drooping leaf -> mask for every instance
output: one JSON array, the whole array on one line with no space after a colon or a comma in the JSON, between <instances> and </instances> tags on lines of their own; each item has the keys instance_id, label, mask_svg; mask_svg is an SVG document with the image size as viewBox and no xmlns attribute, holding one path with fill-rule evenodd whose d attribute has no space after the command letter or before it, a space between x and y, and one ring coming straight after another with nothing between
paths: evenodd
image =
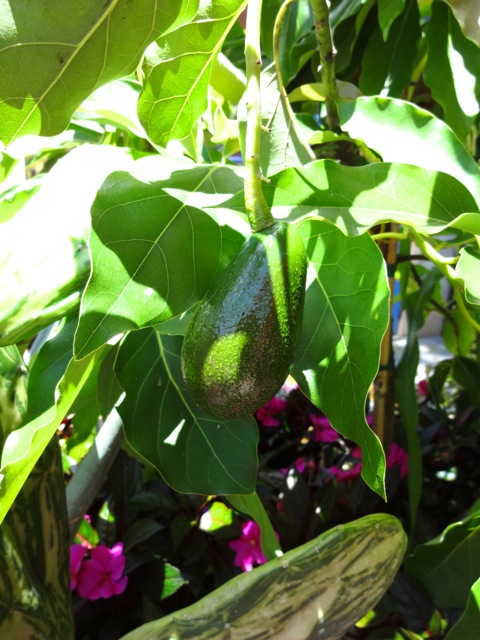
<instances>
[{"instance_id":1,"label":"drooping leaf","mask_svg":"<svg viewBox=\"0 0 480 640\"><path fill-rule=\"evenodd\" d=\"M395 19L389 32L388 38L384 41L380 27L376 28L369 41L362 59L362 69L359 81L359 87L364 94L379 94L383 96L399 97L410 81L416 52L417 43L421 35L417 0L406 0L405 10Z\"/></svg>"},{"instance_id":2,"label":"drooping leaf","mask_svg":"<svg viewBox=\"0 0 480 640\"><path fill-rule=\"evenodd\" d=\"M188 135L206 107L209 78L217 55L221 48L224 38L245 6L245 0L208 0L201 2L195 18L188 23L183 23L155 41L148 49L143 64L144 82L138 105L138 113L141 122L151 139L159 145L165 146L169 140L177 140Z\"/></svg>"},{"instance_id":3,"label":"drooping leaf","mask_svg":"<svg viewBox=\"0 0 480 640\"><path fill-rule=\"evenodd\" d=\"M80 296L90 271L90 262L87 241L90 224L90 207L94 199L96 191L110 171L129 167L132 160L130 153L117 147L84 145L69 152L64 158L60 159L45 177L41 188L12 219L2 225L2 233L0 237L0 266L2 274L0 285L0 345L27 339L43 328L78 308Z\"/></svg>"},{"instance_id":4,"label":"drooping leaf","mask_svg":"<svg viewBox=\"0 0 480 640\"><path fill-rule=\"evenodd\" d=\"M477 640L478 632L480 625L480 578L472 585L465 610L459 620L445 636L445 640Z\"/></svg>"},{"instance_id":5,"label":"drooping leaf","mask_svg":"<svg viewBox=\"0 0 480 640\"><path fill-rule=\"evenodd\" d=\"M246 514L251 518L256 521L260 528L261 534L260 533L262 551L268 560L273 559L282 555L281 548L270 520L266 511L257 493L256 492L249 495L229 495L227 498L234 508Z\"/></svg>"},{"instance_id":6,"label":"drooping leaf","mask_svg":"<svg viewBox=\"0 0 480 640\"><path fill-rule=\"evenodd\" d=\"M385 162L409 163L426 169L444 172L456 177L471 193L477 202L477 211L480 204L480 171L474 160L449 127L434 115L407 102L391 98L363 97L353 101L339 101L338 106L340 122L343 130L349 133L352 138L362 140L371 148L378 152Z\"/></svg>"},{"instance_id":7,"label":"drooping leaf","mask_svg":"<svg viewBox=\"0 0 480 640\"><path fill-rule=\"evenodd\" d=\"M201 411L186 392L180 369L180 351L182 338L162 336L152 329L146 329L128 335L120 347L116 362L116 374L127 396L117 408L123 420L127 441L140 456L155 466L169 485L179 492L210 494L250 494L254 490L257 464L256 451L258 432L255 421L250 417L222 422Z\"/></svg>"},{"instance_id":8,"label":"drooping leaf","mask_svg":"<svg viewBox=\"0 0 480 640\"><path fill-rule=\"evenodd\" d=\"M63 419L67 414L75 399L88 378L97 358L101 354L97 352L94 356L78 361L71 360L57 387L56 395L57 403L51 406L39 416L15 431L7 439L2 453L0 473L0 524L13 502Z\"/></svg>"},{"instance_id":9,"label":"drooping leaf","mask_svg":"<svg viewBox=\"0 0 480 640\"><path fill-rule=\"evenodd\" d=\"M460 249L460 257L455 270L456 274L464 280L465 286L465 296L467 301L472 304L480 305L480 251L470 246Z\"/></svg>"},{"instance_id":10,"label":"drooping leaf","mask_svg":"<svg viewBox=\"0 0 480 640\"><path fill-rule=\"evenodd\" d=\"M266 128L261 132L260 143L260 163L263 176L270 176L287 167L302 166L312 160L313 154L303 138L297 122L292 118L281 96L274 66L272 65L261 73L261 109L262 125ZM246 115L245 103L241 103L238 116L242 119L241 130L245 133Z\"/></svg>"},{"instance_id":11,"label":"drooping leaf","mask_svg":"<svg viewBox=\"0 0 480 640\"><path fill-rule=\"evenodd\" d=\"M356 5L354 15L349 15L346 20L342 20L337 24L334 16L335 12L330 13L331 21L334 32L334 40L337 50L337 54L335 58L335 69L342 72L352 67L359 67L361 59L358 55L352 59L354 48L358 45L364 47L358 43L363 38L368 38L376 26L376 16L373 17L373 9L377 0L353 0L355 1L347 0L341 5L352 6Z\"/></svg>"},{"instance_id":12,"label":"drooping leaf","mask_svg":"<svg viewBox=\"0 0 480 640\"><path fill-rule=\"evenodd\" d=\"M469 225L469 229L480 228L480 216L474 214L466 220L461 212L477 210L476 203L465 187L449 175L409 165L378 163L361 167L348 167L329 160L314 162L304 167L287 169L272 177L270 184L264 187L264 193L275 217L297 220L310 217L327 219L348 235L359 235L376 224L391 221L409 225L422 232L431 233L440 231L450 226ZM239 193L227 204L243 212L243 194Z\"/></svg>"},{"instance_id":13,"label":"drooping leaf","mask_svg":"<svg viewBox=\"0 0 480 640\"><path fill-rule=\"evenodd\" d=\"M480 517L477 513L447 527L441 535L426 543L417 546L412 555L405 559L405 571L418 580L431 596L436 606L441 607L455 607L462 608L466 606L470 590L480 574Z\"/></svg>"},{"instance_id":14,"label":"drooping leaf","mask_svg":"<svg viewBox=\"0 0 480 640\"><path fill-rule=\"evenodd\" d=\"M0 348L0 454L3 448L4 443L9 434L13 432L22 422L27 410L27 372L24 361L20 352L16 345L8 345L10 346Z\"/></svg>"},{"instance_id":15,"label":"drooping leaf","mask_svg":"<svg viewBox=\"0 0 480 640\"><path fill-rule=\"evenodd\" d=\"M360 11L363 5L369 1L367 0L332 0L330 10L330 21L334 30L339 24Z\"/></svg>"},{"instance_id":16,"label":"drooping leaf","mask_svg":"<svg viewBox=\"0 0 480 640\"><path fill-rule=\"evenodd\" d=\"M365 421L365 406L368 389L378 370L381 339L388 325L389 309L389 289L382 255L368 234L353 238L345 236L331 224L314 220L307 220L300 226L309 262L303 326L293 370L293 374L301 389L327 416L335 429L361 446L363 455L362 476L367 484L381 496L385 496L384 480L385 458L380 442Z\"/></svg>"},{"instance_id":17,"label":"drooping leaf","mask_svg":"<svg viewBox=\"0 0 480 640\"><path fill-rule=\"evenodd\" d=\"M426 85L430 87L433 97L442 107L445 121L463 142L465 140L479 111L480 105L480 88L479 84L480 70L480 47L464 36L452 11L445 2L433 2L431 19L426 30L426 36L429 50L423 77Z\"/></svg>"},{"instance_id":18,"label":"drooping leaf","mask_svg":"<svg viewBox=\"0 0 480 640\"><path fill-rule=\"evenodd\" d=\"M234 257L245 237L229 226L220 224L212 217L190 204L220 202L238 189L240 179L229 168L204 166L175 172L167 161L155 157L137 163L138 169L130 174L119 172L112 173L102 185L92 206L92 232L91 236L92 274L82 299L80 317L74 347L75 357L82 358L115 336L129 330L154 325L189 310L204 296L214 277ZM230 214L233 227L235 214Z\"/></svg>"},{"instance_id":19,"label":"drooping leaf","mask_svg":"<svg viewBox=\"0 0 480 640\"><path fill-rule=\"evenodd\" d=\"M0 12L1 49L0 54L0 139L6 144L24 134L53 135L66 128L74 111L95 88L111 80L130 74L137 66L144 49L161 34L192 19L198 5L197 0L184 0L180 2L164 2L160 8L154 0L142 0L132 3L127 0L109 0L102 4L94 0L66 5L63 11L54 10L43 3L32 5L2 0Z\"/></svg>"},{"instance_id":20,"label":"drooping leaf","mask_svg":"<svg viewBox=\"0 0 480 640\"><path fill-rule=\"evenodd\" d=\"M388 35L391 27L396 18L401 15L404 9L406 0L378 0L378 18L380 27L382 32L383 40L387 42Z\"/></svg>"}]
</instances>

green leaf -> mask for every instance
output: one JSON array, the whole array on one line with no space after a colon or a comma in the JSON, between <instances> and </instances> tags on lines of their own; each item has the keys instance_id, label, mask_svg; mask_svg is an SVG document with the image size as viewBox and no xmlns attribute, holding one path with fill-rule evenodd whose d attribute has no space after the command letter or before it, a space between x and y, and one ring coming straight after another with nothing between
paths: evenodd
<instances>
[{"instance_id":1,"label":"green leaf","mask_svg":"<svg viewBox=\"0 0 480 640\"><path fill-rule=\"evenodd\" d=\"M127 441L139 455L157 468L167 483L178 492L210 494L250 493L254 490L257 466L256 451L258 431L253 418L220 422L200 410L185 390L180 368L180 358L181 338L162 336L151 328L129 334L120 347L116 363L116 374L127 395L118 408L123 421Z\"/></svg>"},{"instance_id":2,"label":"green leaf","mask_svg":"<svg viewBox=\"0 0 480 640\"><path fill-rule=\"evenodd\" d=\"M282 555L282 551L274 530L267 513L257 493L253 493L250 495L229 495L227 498L234 508L246 514L258 523L261 533L261 545L263 553L268 560L271 560Z\"/></svg>"},{"instance_id":3,"label":"green leaf","mask_svg":"<svg viewBox=\"0 0 480 640\"><path fill-rule=\"evenodd\" d=\"M447 527L441 535L426 543L416 547L413 554L405 559L405 569L408 574L416 578L429 593L437 607L455 607L462 608L466 606L470 589L480 574L480 515L476 514Z\"/></svg>"},{"instance_id":4,"label":"green leaf","mask_svg":"<svg viewBox=\"0 0 480 640\"><path fill-rule=\"evenodd\" d=\"M431 19L426 30L426 35L429 51L424 73L424 82L431 90L433 98L442 106L445 121L459 137L464 142L479 111L479 98L478 79L480 75L480 48L464 36L453 13L446 2L433 2Z\"/></svg>"},{"instance_id":5,"label":"green leaf","mask_svg":"<svg viewBox=\"0 0 480 640\"><path fill-rule=\"evenodd\" d=\"M199 4L193 0L162 3L161 10L153 0L138 0L134 4L127 0L110 0L102 4L95 0L87 0L81 4L73 2L63 6L63 10L48 9L42 2L32 6L2 0L0 30L2 35L0 57L0 139L6 144L24 134L53 135L66 128L73 113L83 100L99 86L134 71L145 48L162 33L190 20Z\"/></svg>"},{"instance_id":6,"label":"green leaf","mask_svg":"<svg viewBox=\"0 0 480 640\"><path fill-rule=\"evenodd\" d=\"M396 18L389 32L388 38L384 41L380 28L375 29L365 50L362 61L362 69L359 81L360 90L365 94L379 94L386 96L399 97L410 81L416 54L416 47L421 35L417 0L407 0L405 8L401 15Z\"/></svg>"},{"instance_id":7,"label":"green leaf","mask_svg":"<svg viewBox=\"0 0 480 640\"><path fill-rule=\"evenodd\" d=\"M445 640L477 640L478 635L478 631L480 627L480 578L472 585L465 610L459 620L450 630L445 637Z\"/></svg>"},{"instance_id":8,"label":"green leaf","mask_svg":"<svg viewBox=\"0 0 480 640\"><path fill-rule=\"evenodd\" d=\"M20 425L23 420L27 410L27 372L24 361L18 348L14 345L0 348L0 453L3 448L5 439Z\"/></svg>"},{"instance_id":9,"label":"green leaf","mask_svg":"<svg viewBox=\"0 0 480 640\"><path fill-rule=\"evenodd\" d=\"M476 163L449 127L434 115L407 102L389 98L363 97L353 101L339 101L338 106L340 121L343 130L349 133L352 138L362 140L381 155L384 161L413 164L426 169L444 172L456 177L471 193L477 203L476 211L480 205L480 171Z\"/></svg>"},{"instance_id":10,"label":"green leaf","mask_svg":"<svg viewBox=\"0 0 480 640\"><path fill-rule=\"evenodd\" d=\"M287 169L272 177L271 183L263 189L274 216L294 220L310 217L323 218L333 223L342 231L350 235L360 235L377 223L392 221L412 226L422 232L433 233L455 225L462 212L476 209L476 203L463 185L449 175L423 169L410 165L378 163L361 167L347 167L330 160L314 162L302 168ZM229 204L233 207L244 207L239 193Z\"/></svg>"},{"instance_id":11,"label":"green leaf","mask_svg":"<svg viewBox=\"0 0 480 640\"><path fill-rule=\"evenodd\" d=\"M479 17L478 0L445 0L450 6L465 35L471 40L480 46L480 32L478 19Z\"/></svg>"},{"instance_id":12,"label":"green leaf","mask_svg":"<svg viewBox=\"0 0 480 640\"><path fill-rule=\"evenodd\" d=\"M261 132L260 143L260 162L262 174L266 176L270 176L287 167L300 167L312 160L313 154L303 138L297 122L291 118L281 96L274 66L272 65L261 73L261 93L262 97L261 110L262 125L266 128ZM241 121L241 131L245 132L246 118L246 105L243 101L239 108L239 117Z\"/></svg>"},{"instance_id":13,"label":"green leaf","mask_svg":"<svg viewBox=\"0 0 480 640\"><path fill-rule=\"evenodd\" d=\"M477 333L475 329L458 308L449 310L449 316L443 327L443 338L445 346L452 354L467 357L470 355L473 344L476 338Z\"/></svg>"},{"instance_id":14,"label":"green leaf","mask_svg":"<svg viewBox=\"0 0 480 640\"><path fill-rule=\"evenodd\" d=\"M431 270L419 290L405 296L403 303L408 318L408 329L406 345L400 361L395 372L395 394L399 407L403 422L408 444L408 459L409 471L408 475L410 526L412 531L414 530L417 511L422 490L423 475L421 451L418 435L418 409L415 379L419 362L419 349L417 333L424 323L424 313L433 291L441 275L437 270Z\"/></svg>"},{"instance_id":15,"label":"green leaf","mask_svg":"<svg viewBox=\"0 0 480 640\"><path fill-rule=\"evenodd\" d=\"M368 3L368 0L332 0L330 11L330 19L333 30L343 21L361 11L362 6Z\"/></svg>"},{"instance_id":16,"label":"green leaf","mask_svg":"<svg viewBox=\"0 0 480 640\"><path fill-rule=\"evenodd\" d=\"M194 126L206 108L209 79L217 55L228 32L245 6L245 0L207 0L202 2L194 19L187 24L183 24L158 39L147 51L143 65L144 80L138 106L139 119L150 137L155 143L164 146L170 141L183 138L190 134Z\"/></svg>"},{"instance_id":17,"label":"green leaf","mask_svg":"<svg viewBox=\"0 0 480 640\"><path fill-rule=\"evenodd\" d=\"M164 562L164 583L161 596L162 599L167 597L173 594L182 586L188 582L184 579L179 569L175 567L167 562Z\"/></svg>"},{"instance_id":18,"label":"green leaf","mask_svg":"<svg viewBox=\"0 0 480 640\"><path fill-rule=\"evenodd\" d=\"M463 279L465 284L465 298L470 304L480 305L480 251L470 246L460 249L460 257L455 270L456 275Z\"/></svg>"},{"instance_id":19,"label":"green leaf","mask_svg":"<svg viewBox=\"0 0 480 640\"><path fill-rule=\"evenodd\" d=\"M398 16L400 16L404 9L406 0L378 0L378 19L384 41L387 41L389 32L392 25Z\"/></svg>"},{"instance_id":20,"label":"green leaf","mask_svg":"<svg viewBox=\"0 0 480 640\"><path fill-rule=\"evenodd\" d=\"M66 415L89 376L98 353L90 358L86 358L79 362L71 360L64 374L57 387L56 396L57 402L32 421L10 434L6 441L1 458L0 479L0 524L38 460L47 446L59 425Z\"/></svg>"},{"instance_id":21,"label":"green leaf","mask_svg":"<svg viewBox=\"0 0 480 640\"><path fill-rule=\"evenodd\" d=\"M335 429L361 446L363 455L362 476L367 484L381 496L385 497L384 479L385 458L380 441L365 421L365 406L368 389L378 370L381 340L387 328L389 315L389 290L383 258L375 243L368 234L353 238L345 236L332 225L321 221L307 220L300 227L309 260L303 327L292 374L302 390L328 417Z\"/></svg>"},{"instance_id":22,"label":"green leaf","mask_svg":"<svg viewBox=\"0 0 480 640\"><path fill-rule=\"evenodd\" d=\"M132 160L129 152L115 147L85 145L69 152L64 158L60 159L44 178L42 187L11 220L2 225L2 233L0 237L0 262L2 274L0 285L0 345L27 339L56 320L79 307L80 296L90 271L90 260L87 245L87 239L90 227L90 207L94 199L96 191L108 173L116 169L129 167Z\"/></svg>"},{"instance_id":23,"label":"green leaf","mask_svg":"<svg viewBox=\"0 0 480 640\"><path fill-rule=\"evenodd\" d=\"M228 507L225 503L219 501L215 501L209 506L208 510L203 513L199 521L199 528L204 531L208 532L212 532L232 524L233 520L233 514L232 509Z\"/></svg>"},{"instance_id":24,"label":"green leaf","mask_svg":"<svg viewBox=\"0 0 480 640\"><path fill-rule=\"evenodd\" d=\"M209 215L190 205L190 201L204 203L220 202L238 189L241 182L234 172L224 167L202 166L183 171L173 171L168 160L157 157L137 161L138 170L131 174L117 171L108 177L98 192L92 207L92 231L91 236L92 274L82 299L79 324L75 339L74 351L77 358L83 358L113 337L126 331L157 324L189 310L204 296L214 277L235 256L245 237L228 226L220 224Z\"/></svg>"}]
</instances>

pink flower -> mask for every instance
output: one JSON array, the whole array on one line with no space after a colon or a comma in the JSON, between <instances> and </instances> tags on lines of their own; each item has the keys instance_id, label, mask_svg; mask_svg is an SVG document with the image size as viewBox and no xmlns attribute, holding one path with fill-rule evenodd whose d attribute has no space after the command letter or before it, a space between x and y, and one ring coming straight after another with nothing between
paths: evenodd
<instances>
[{"instance_id":1,"label":"pink flower","mask_svg":"<svg viewBox=\"0 0 480 640\"><path fill-rule=\"evenodd\" d=\"M261 549L260 538L260 526L254 521L250 520L242 524L242 536L235 540L229 542L229 547L237 553L234 562L235 566L241 567L243 571L250 572L253 568L253 564L256 563L260 565L266 563L267 560Z\"/></svg>"},{"instance_id":2,"label":"pink flower","mask_svg":"<svg viewBox=\"0 0 480 640\"><path fill-rule=\"evenodd\" d=\"M427 397L428 395L428 383L426 379L422 379L424 380L420 380L417 384L417 391L419 395L423 397Z\"/></svg>"},{"instance_id":3,"label":"pink flower","mask_svg":"<svg viewBox=\"0 0 480 640\"><path fill-rule=\"evenodd\" d=\"M408 472L408 455L406 451L401 447L395 443L392 443L390 447L389 452L387 456L387 468L391 468L396 466L400 466L400 477L403 478Z\"/></svg>"},{"instance_id":4,"label":"pink flower","mask_svg":"<svg viewBox=\"0 0 480 640\"><path fill-rule=\"evenodd\" d=\"M336 477L337 481L341 482L353 479L357 477L361 474L362 467L362 463L360 462L352 466L348 466L344 465L342 468L336 467L330 467L329 469L332 474Z\"/></svg>"},{"instance_id":5,"label":"pink flower","mask_svg":"<svg viewBox=\"0 0 480 640\"><path fill-rule=\"evenodd\" d=\"M280 422L271 414L277 414L287 409L288 403L285 398L275 396L259 410L255 414L260 423L265 427L274 427L279 426Z\"/></svg>"},{"instance_id":6,"label":"pink flower","mask_svg":"<svg viewBox=\"0 0 480 640\"><path fill-rule=\"evenodd\" d=\"M84 557L88 549L80 544L73 544L70 549L70 589L73 590L77 587L78 576L82 563Z\"/></svg>"},{"instance_id":7,"label":"pink flower","mask_svg":"<svg viewBox=\"0 0 480 640\"><path fill-rule=\"evenodd\" d=\"M301 456L294 461L293 465L300 474L301 474L306 470L307 466L307 462L305 457ZM283 477L285 477L287 474L289 470L288 468L282 468L281 471Z\"/></svg>"},{"instance_id":8,"label":"pink flower","mask_svg":"<svg viewBox=\"0 0 480 640\"><path fill-rule=\"evenodd\" d=\"M325 416L317 416L313 414L309 416L313 426L313 432L312 437L313 441L318 442L324 442L324 443L337 441L340 437L338 433L334 430L329 421Z\"/></svg>"},{"instance_id":9,"label":"pink flower","mask_svg":"<svg viewBox=\"0 0 480 640\"><path fill-rule=\"evenodd\" d=\"M96 600L102 598L110 598L111 596L121 594L126 588L128 577L122 575L125 567L126 559L123 553L123 543L117 543L110 549L103 545L99 545L91 551L91 558L88 560L84 560L77 576L77 587L80 596L88 598L90 600Z\"/></svg>"}]
</instances>

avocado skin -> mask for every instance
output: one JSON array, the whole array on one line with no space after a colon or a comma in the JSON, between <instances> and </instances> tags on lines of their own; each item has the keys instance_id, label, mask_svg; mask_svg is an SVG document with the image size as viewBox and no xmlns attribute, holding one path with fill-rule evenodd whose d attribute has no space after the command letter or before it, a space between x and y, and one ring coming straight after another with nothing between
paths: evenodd
<instances>
[{"instance_id":1,"label":"avocado skin","mask_svg":"<svg viewBox=\"0 0 480 640\"><path fill-rule=\"evenodd\" d=\"M218 278L193 317L185 335L181 357L182 373L188 390L199 406L213 416L229 419L256 412L277 393L286 379L293 360L301 328L304 301L307 263L304 245L296 226L279 222L266 229L252 234L246 241L235 259Z\"/></svg>"}]
</instances>

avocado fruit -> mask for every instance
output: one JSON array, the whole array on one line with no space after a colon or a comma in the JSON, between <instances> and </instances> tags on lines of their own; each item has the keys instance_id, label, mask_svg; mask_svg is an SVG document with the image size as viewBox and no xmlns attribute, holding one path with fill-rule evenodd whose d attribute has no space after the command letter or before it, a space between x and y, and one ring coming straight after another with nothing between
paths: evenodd
<instances>
[{"instance_id":1,"label":"avocado fruit","mask_svg":"<svg viewBox=\"0 0 480 640\"><path fill-rule=\"evenodd\" d=\"M213 416L228 419L254 413L277 393L287 378L295 353L301 328L305 291L307 260L303 242L295 225L281 222L277 222L268 228L251 234L236 257L218 277L195 313L187 329L182 348L181 359L182 374L188 391L199 406Z\"/></svg>"}]
</instances>

